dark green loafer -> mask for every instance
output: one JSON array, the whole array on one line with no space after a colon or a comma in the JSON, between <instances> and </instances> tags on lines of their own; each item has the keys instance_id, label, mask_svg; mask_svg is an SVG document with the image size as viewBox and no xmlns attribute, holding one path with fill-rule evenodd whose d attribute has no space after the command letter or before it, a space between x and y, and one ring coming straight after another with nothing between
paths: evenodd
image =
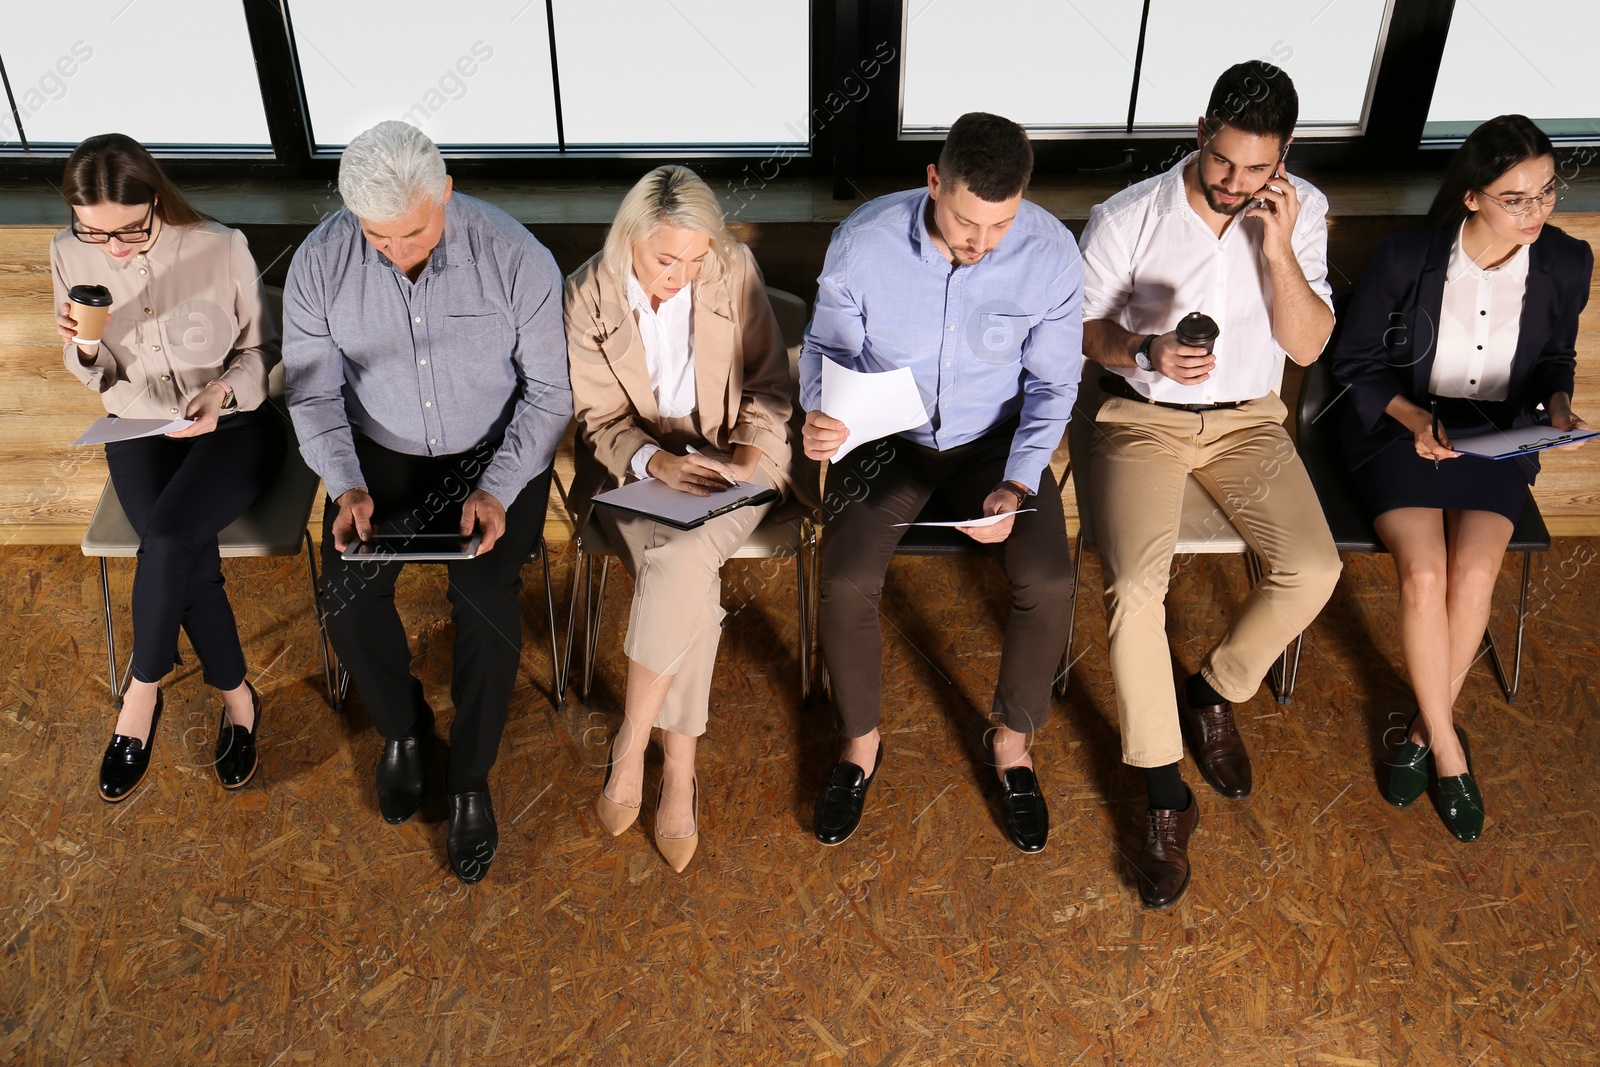
<instances>
[{"instance_id":1,"label":"dark green loafer","mask_svg":"<svg viewBox=\"0 0 1600 1067\"><path fill-rule=\"evenodd\" d=\"M1420 745L1410 740L1410 732L1419 713L1413 715L1406 728L1405 740L1384 760L1389 772L1384 790L1384 798L1395 807L1405 808L1425 793L1432 777L1431 746Z\"/></svg>"},{"instance_id":2,"label":"dark green loafer","mask_svg":"<svg viewBox=\"0 0 1600 1067\"><path fill-rule=\"evenodd\" d=\"M1484 806L1482 797L1471 769L1470 750L1465 732L1458 726L1456 731L1468 763L1468 773L1438 778L1438 808L1442 821L1457 839L1464 842L1475 841L1481 834L1484 821Z\"/></svg>"}]
</instances>

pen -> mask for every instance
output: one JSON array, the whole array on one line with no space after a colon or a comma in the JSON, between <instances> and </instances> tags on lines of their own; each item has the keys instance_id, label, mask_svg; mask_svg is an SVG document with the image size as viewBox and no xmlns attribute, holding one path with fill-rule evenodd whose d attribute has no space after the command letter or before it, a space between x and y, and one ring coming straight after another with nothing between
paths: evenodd
<instances>
[{"instance_id":1,"label":"pen","mask_svg":"<svg viewBox=\"0 0 1600 1067\"><path fill-rule=\"evenodd\" d=\"M719 473L730 486L737 487L740 483L724 472L719 471ZM704 453L701 452L692 445L687 445L686 451L691 454L704 457Z\"/></svg>"},{"instance_id":2,"label":"pen","mask_svg":"<svg viewBox=\"0 0 1600 1067\"><path fill-rule=\"evenodd\" d=\"M1432 424L1431 431L1436 444L1440 444L1439 437L1439 425L1437 409L1437 398L1430 400ZM1437 471L1439 468L1439 460L1435 457L1434 464Z\"/></svg>"}]
</instances>

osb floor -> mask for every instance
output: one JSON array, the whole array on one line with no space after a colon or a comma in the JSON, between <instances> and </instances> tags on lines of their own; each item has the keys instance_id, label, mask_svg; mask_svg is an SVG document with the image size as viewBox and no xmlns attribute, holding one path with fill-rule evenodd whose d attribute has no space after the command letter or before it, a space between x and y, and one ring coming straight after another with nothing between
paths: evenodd
<instances>
[{"instance_id":1,"label":"osb floor","mask_svg":"<svg viewBox=\"0 0 1600 1067\"><path fill-rule=\"evenodd\" d=\"M391 829L377 817L370 781L379 746L358 703L343 722L325 704L300 559L229 561L230 586L265 700L263 770L244 793L224 796L207 766L215 711L191 665L171 678L151 776L133 800L114 808L94 795L95 766L110 729L95 565L70 548L0 550L0 583L14 606L1 616L0 855L7 864L0 973L0 1062L64 1064L288 1063L913 1064L1541 1065L1595 1063L1600 1039L1595 693L1598 540L1560 540L1537 569L1522 698L1508 707L1484 664L1473 670L1461 702L1491 817L1481 842L1455 843L1426 801L1396 812L1376 793L1375 754L1406 713L1387 558L1352 558L1337 596L1308 634L1296 700L1284 709L1264 693L1240 711L1258 769L1255 797L1224 803L1187 772L1204 806L1191 891L1170 914L1142 910L1120 855L1139 829L1141 781L1119 763L1096 565L1087 563L1071 695L1034 750L1053 811L1050 848L1027 858L1004 842L979 747L1004 602L996 568L982 560L897 562L887 600L887 758L861 833L838 849L820 848L806 830L813 793L834 748L828 714L797 701L792 571L767 584L756 564L734 564L729 578L759 594L729 621L710 732L702 747L703 845L687 874L675 877L649 842L649 812L620 840L605 838L591 813L620 687L627 580L614 583L595 700L552 711L537 570L530 567L525 665L494 784L503 848L486 882L467 890L447 872L439 817ZM1238 559L1183 560L1174 586L1175 662L1192 668L1243 586ZM446 710L450 653L441 573L416 567L400 589L430 701ZM1508 561L1498 603L1510 605L1517 565ZM571 555L556 557L557 593L565 591ZM113 561L121 596L132 566Z\"/></svg>"}]
</instances>

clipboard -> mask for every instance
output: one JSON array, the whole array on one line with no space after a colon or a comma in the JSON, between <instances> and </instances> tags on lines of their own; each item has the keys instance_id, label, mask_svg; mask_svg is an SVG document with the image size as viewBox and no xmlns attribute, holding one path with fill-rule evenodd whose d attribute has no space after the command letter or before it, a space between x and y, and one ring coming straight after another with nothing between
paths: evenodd
<instances>
[{"instance_id":1,"label":"clipboard","mask_svg":"<svg viewBox=\"0 0 1600 1067\"><path fill-rule=\"evenodd\" d=\"M746 481L703 497L673 489L656 478L647 478L595 495L593 503L655 520L679 529L695 529L710 519L749 506L759 505L778 500L781 496L776 490Z\"/></svg>"},{"instance_id":2,"label":"clipboard","mask_svg":"<svg viewBox=\"0 0 1600 1067\"><path fill-rule=\"evenodd\" d=\"M1451 447L1454 451L1483 458L1496 460L1531 454L1548 449L1600 436L1600 431L1588 430L1559 431L1548 425L1535 424L1506 430L1493 429L1457 437L1451 436Z\"/></svg>"}]
</instances>

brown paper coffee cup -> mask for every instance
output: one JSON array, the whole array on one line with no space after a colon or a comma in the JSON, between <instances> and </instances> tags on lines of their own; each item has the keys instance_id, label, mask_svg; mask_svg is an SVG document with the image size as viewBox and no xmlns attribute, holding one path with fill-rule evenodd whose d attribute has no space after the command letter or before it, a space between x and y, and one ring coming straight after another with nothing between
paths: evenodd
<instances>
[{"instance_id":1,"label":"brown paper coffee cup","mask_svg":"<svg viewBox=\"0 0 1600 1067\"><path fill-rule=\"evenodd\" d=\"M101 341L113 300L107 288L97 285L77 285L69 290L70 315L77 323L75 343L80 345L97 344Z\"/></svg>"}]
</instances>

